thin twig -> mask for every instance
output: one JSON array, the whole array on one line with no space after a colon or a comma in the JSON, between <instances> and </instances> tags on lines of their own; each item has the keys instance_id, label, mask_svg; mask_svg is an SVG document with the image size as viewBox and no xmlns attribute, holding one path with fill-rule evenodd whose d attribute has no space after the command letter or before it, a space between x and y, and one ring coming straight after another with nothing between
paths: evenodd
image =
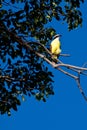
<instances>
[{"instance_id":1,"label":"thin twig","mask_svg":"<svg viewBox=\"0 0 87 130\"><path fill-rule=\"evenodd\" d=\"M38 42L33 42L35 41L31 42L28 42L28 44L33 44L31 43L39 45L43 48L44 48L44 49L48 54L52 55L52 54L45 46Z\"/></svg>"},{"instance_id":2,"label":"thin twig","mask_svg":"<svg viewBox=\"0 0 87 130\"><path fill-rule=\"evenodd\" d=\"M82 95L87 102L87 97L84 92L78 79L76 80L77 84L77 85Z\"/></svg>"},{"instance_id":3,"label":"thin twig","mask_svg":"<svg viewBox=\"0 0 87 130\"><path fill-rule=\"evenodd\" d=\"M60 54L60 56L69 57L71 55L69 54Z\"/></svg>"},{"instance_id":4,"label":"thin twig","mask_svg":"<svg viewBox=\"0 0 87 130\"><path fill-rule=\"evenodd\" d=\"M79 78L78 77L64 70L60 68L58 68L58 70L67 75L75 79L75 80Z\"/></svg>"},{"instance_id":5,"label":"thin twig","mask_svg":"<svg viewBox=\"0 0 87 130\"><path fill-rule=\"evenodd\" d=\"M71 68L73 68L79 70L87 71L87 68L80 67L68 64L67 64L61 63L63 64L56 64L55 66L56 68L61 66L62 67L66 67L70 69Z\"/></svg>"}]
</instances>

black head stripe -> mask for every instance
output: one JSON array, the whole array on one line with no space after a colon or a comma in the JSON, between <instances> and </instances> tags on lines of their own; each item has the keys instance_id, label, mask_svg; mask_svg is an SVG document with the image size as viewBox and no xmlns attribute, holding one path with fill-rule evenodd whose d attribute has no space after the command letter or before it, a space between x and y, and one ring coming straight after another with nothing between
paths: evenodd
<instances>
[{"instance_id":1,"label":"black head stripe","mask_svg":"<svg viewBox=\"0 0 87 130\"><path fill-rule=\"evenodd\" d=\"M61 36L62 35L58 34L54 36L53 39L54 39Z\"/></svg>"}]
</instances>

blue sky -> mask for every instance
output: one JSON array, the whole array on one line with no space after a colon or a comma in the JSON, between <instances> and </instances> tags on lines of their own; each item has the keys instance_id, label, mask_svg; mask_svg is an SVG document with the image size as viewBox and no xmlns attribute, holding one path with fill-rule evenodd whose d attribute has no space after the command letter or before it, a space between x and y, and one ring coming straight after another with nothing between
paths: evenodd
<instances>
[{"instance_id":1,"label":"blue sky","mask_svg":"<svg viewBox=\"0 0 87 130\"><path fill-rule=\"evenodd\" d=\"M50 68L55 75L54 80L54 87L55 95L48 98L47 102L46 103L40 102L35 100L34 97L28 98L27 101L23 102L21 106L19 107L18 112L16 112L12 111L12 115L13 116L9 117L6 115L0 116L0 130L14 130L18 129L22 130L26 129L35 130L73 130L73 129L86 130L87 128L87 103L82 96L74 80L56 70L51 67ZM87 3L86 3L82 5L81 9L83 13L83 18L84 20L82 28L75 29L74 31L68 32L66 24L57 23L55 20L52 24L52 26L56 29L57 33L63 34L62 35L61 39L62 49L62 53L67 53L71 55L70 57L66 57L62 58L62 62L80 66L82 66L86 61L87 63L87 14L86 12L87 8ZM87 77L83 77L82 82L84 90L87 92Z\"/></svg>"}]
</instances>

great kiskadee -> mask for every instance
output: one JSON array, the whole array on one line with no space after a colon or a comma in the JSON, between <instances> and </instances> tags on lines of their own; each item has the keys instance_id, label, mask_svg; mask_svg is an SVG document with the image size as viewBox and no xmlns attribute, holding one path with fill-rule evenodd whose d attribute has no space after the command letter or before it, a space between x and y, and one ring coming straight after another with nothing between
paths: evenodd
<instances>
[{"instance_id":1,"label":"great kiskadee","mask_svg":"<svg viewBox=\"0 0 87 130\"><path fill-rule=\"evenodd\" d=\"M53 55L53 59L56 60L57 60L58 57L61 52L61 47L60 40L59 39L61 35L59 34L58 34L53 37L53 41L51 43L50 48L51 52Z\"/></svg>"}]
</instances>

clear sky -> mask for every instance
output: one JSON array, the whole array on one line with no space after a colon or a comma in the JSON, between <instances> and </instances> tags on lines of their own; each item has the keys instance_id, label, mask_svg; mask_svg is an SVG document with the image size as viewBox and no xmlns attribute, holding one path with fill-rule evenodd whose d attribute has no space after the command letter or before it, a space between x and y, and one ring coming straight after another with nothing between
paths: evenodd
<instances>
[{"instance_id":1,"label":"clear sky","mask_svg":"<svg viewBox=\"0 0 87 130\"><path fill-rule=\"evenodd\" d=\"M12 111L12 115L13 116L9 117L5 115L0 116L0 130L18 130L18 129L22 130L26 129L35 130L87 130L87 103L82 96L74 80L56 70L51 67L50 68L55 75L54 80L54 87L55 95L49 97L46 103L40 102L35 100L34 97L28 98L27 101L23 102L21 106L19 107L18 112L16 112ZM86 61L87 63L87 3L86 1L84 5L82 5L81 9L83 13L83 18L84 20L82 28L75 29L74 31L68 32L66 24L56 23L58 22L53 21L52 26L56 29L57 33L63 34L62 35L61 39L62 49L62 53L67 53L71 55L70 57L66 57L62 58L62 62L69 63L75 65L82 66ZM87 77L84 77L82 82L84 90L85 90L87 94Z\"/></svg>"}]
</instances>

